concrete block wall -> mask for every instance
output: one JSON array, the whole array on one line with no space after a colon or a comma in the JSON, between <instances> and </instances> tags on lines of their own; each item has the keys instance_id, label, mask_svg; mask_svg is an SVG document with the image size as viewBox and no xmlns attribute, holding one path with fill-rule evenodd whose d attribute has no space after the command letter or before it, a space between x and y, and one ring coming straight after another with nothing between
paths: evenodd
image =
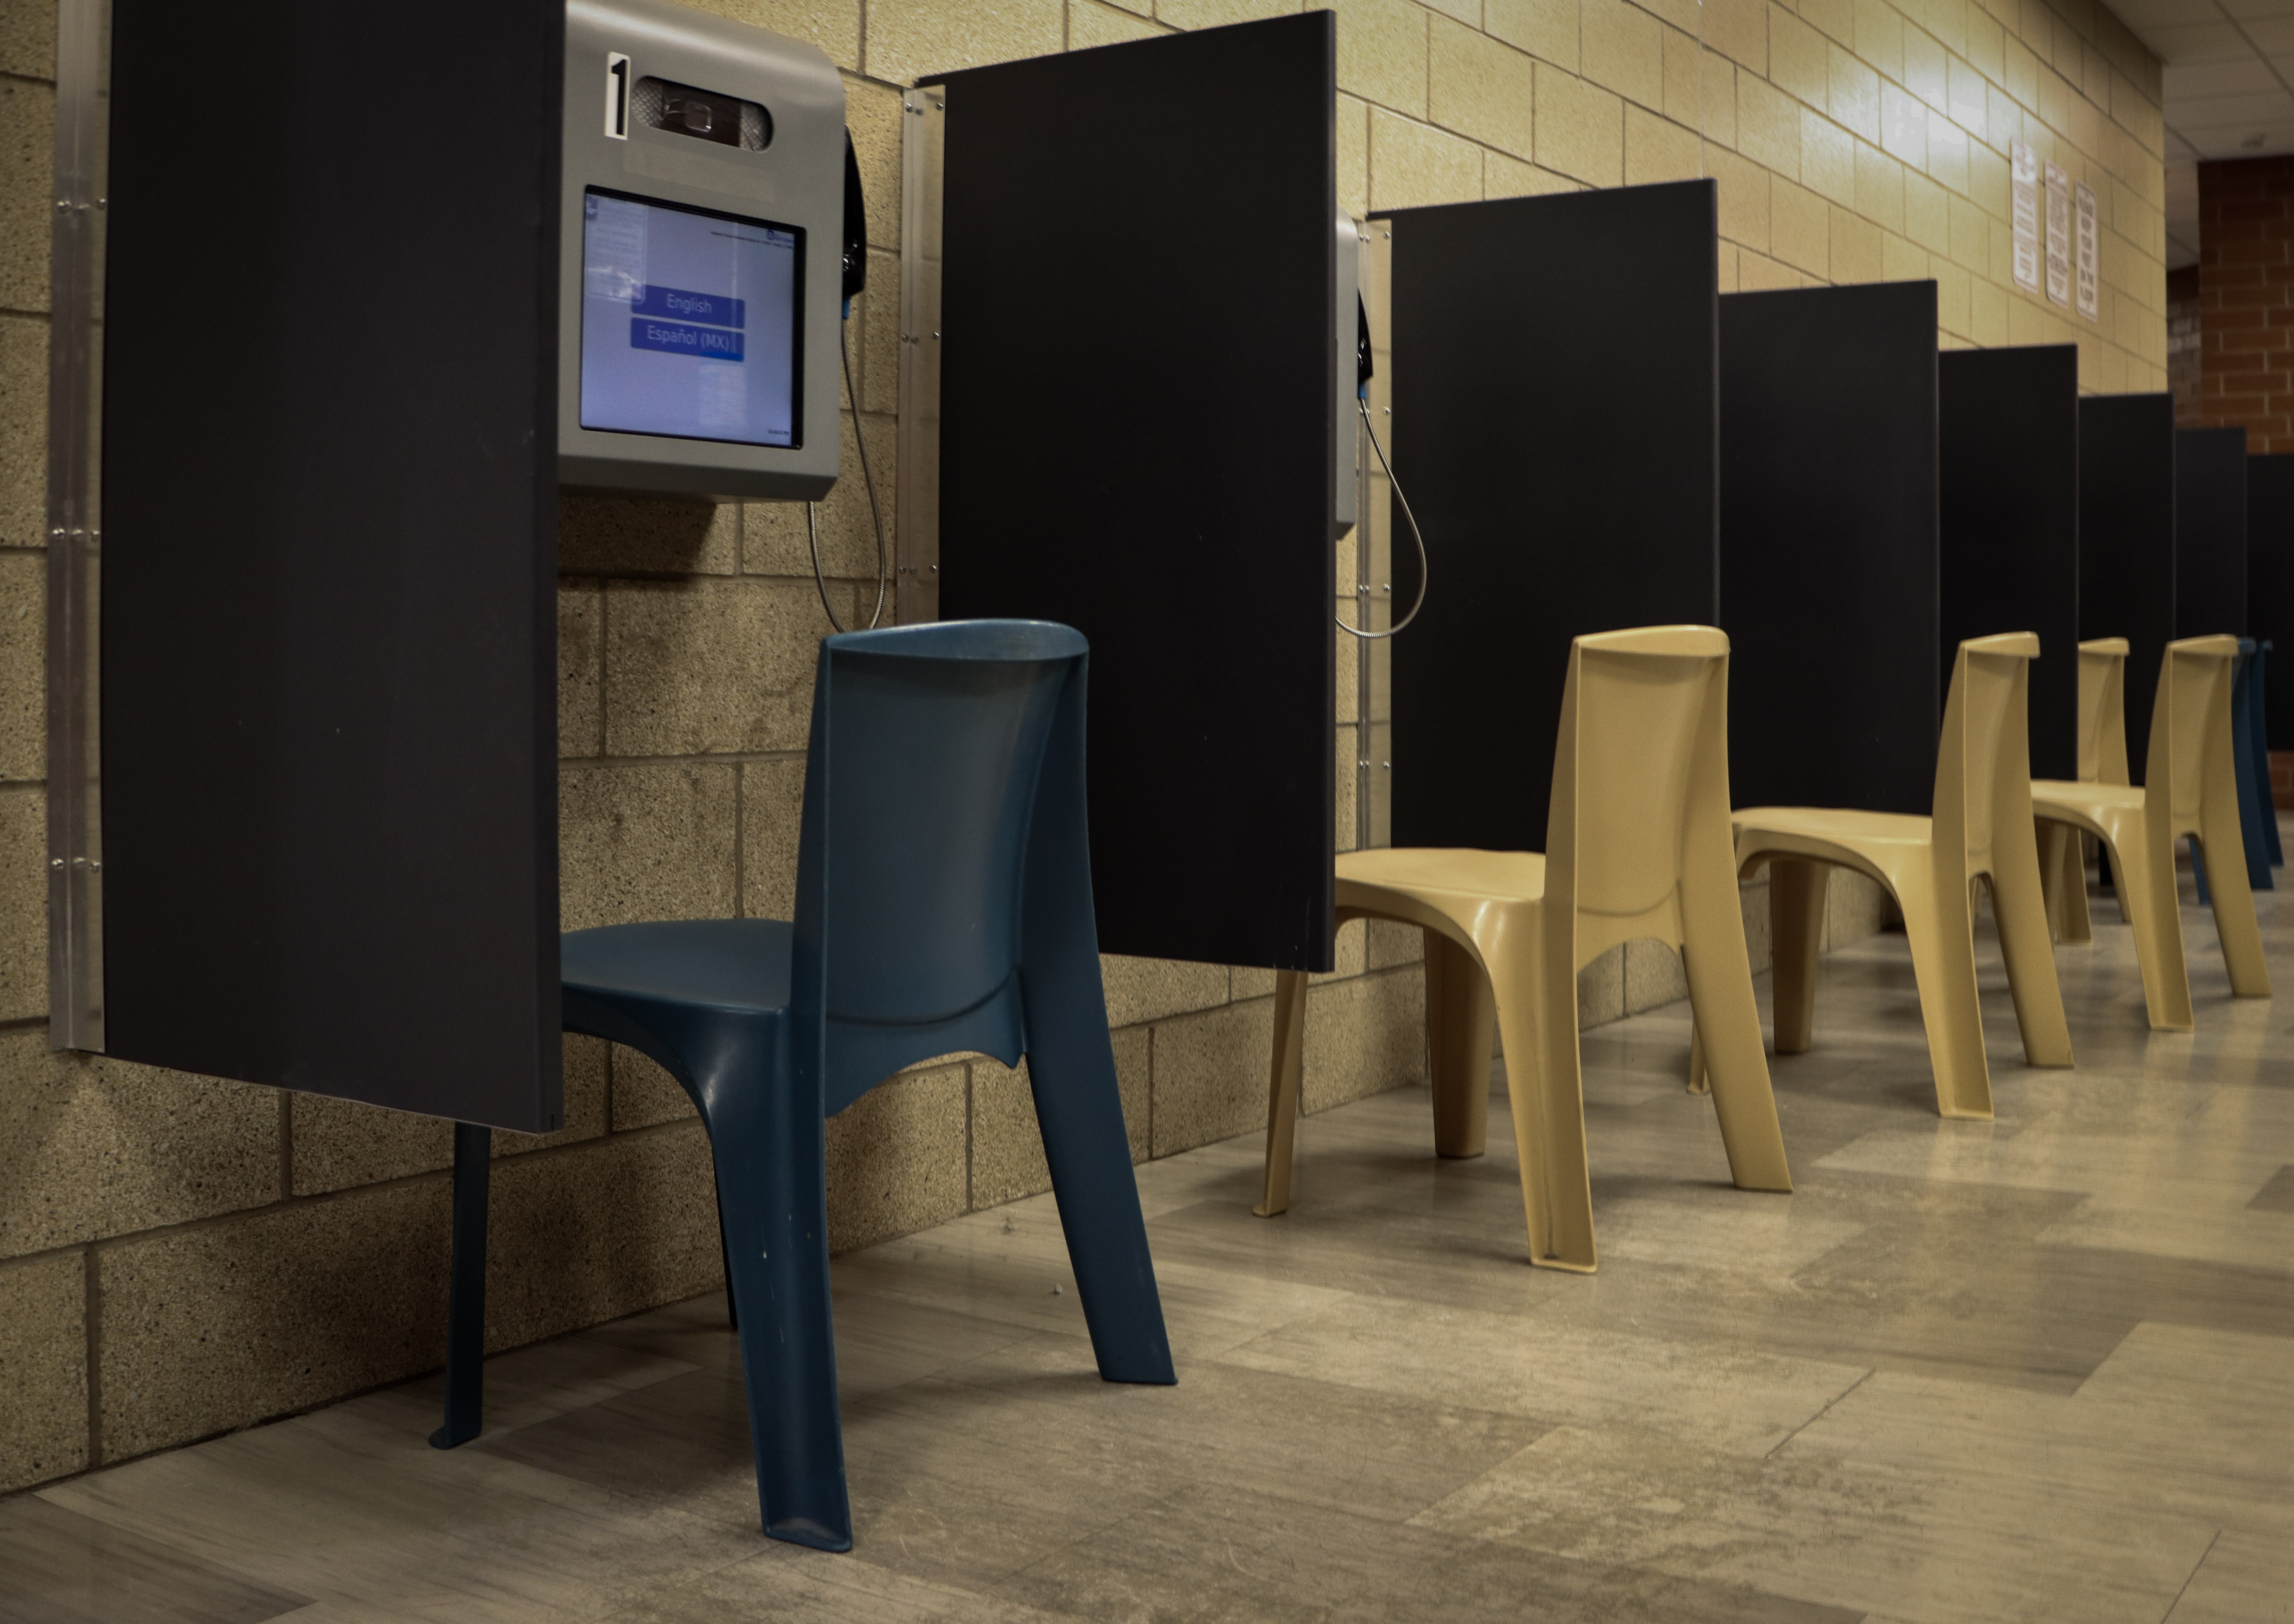
<instances>
[{"instance_id":1,"label":"concrete block wall","mask_svg":"<svg viewBox=\"0 0 2294 1624\"><path fill-rule=\"evenodd\" d=\"M2105 12L2082 1L1658 0L1348 0L1339 9L1340 199L1354 210L1712 173L1720 180L1724 288L1937 275L1947 342L2078 341L2089 388L2160 387L2165 353L2157 67ZM45 1028L43 579L46 243L53 43L53 0L0 1L0 1491L264 1419L435 1367L443 1345L450 1130L444 1123L49 1050ZM564 922L788 911L814 638L825 629L809 572L801 508L577 499L564 505L559 600ZM706 1144L679 1091L640 1057L577 1039L567 1043L567 1127L541 1141L497 1136L489 1345L504 1348L710 1288L720 1282ZM894 475L899 87L918 74L1293 10L1243 1L710 0L727 14L818 42L843 69L868 191L871 286L850 326L858 398L847 400L845 468L866 432L889 529ZM1045 1187L1024 1077L979 1057L949 1057L899 1076L829 1125L833 1244L845 1251ZM1262 1126L1273 980L1262 970L1108 959L1108 1006L1135 1157L1166 1155ZM1311 1111L1424 1078L1420 946L1409 930L1353 924L1310 995L1306 1104ZM2008 287L2004 152L2017 132L2103 194L2105 320L2091 329ZM1591 1026L1681 995L1670 950L1631 943L1581 976L1581 1019ZM860 480L848 476L819 511L830 593L849 621L871 601L875 548ZM1878 892L1850 876L1834 887L1833 941L1879 928ZM1342 842L1353 829L1351 719L1337 737ZM1764 884L1745 892L1754 965L1769 958ZM1352 670L1334 674L1350 719Z\"/></svg>"}]
</instances>

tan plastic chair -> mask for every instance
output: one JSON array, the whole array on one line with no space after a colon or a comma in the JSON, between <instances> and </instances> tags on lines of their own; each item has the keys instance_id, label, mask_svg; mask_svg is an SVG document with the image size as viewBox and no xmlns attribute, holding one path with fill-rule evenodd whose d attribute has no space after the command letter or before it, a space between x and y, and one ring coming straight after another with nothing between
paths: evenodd
<instances>
[{"instance_id":1,"label":"tan plastic chair","mask_svg":"<svg viewBox=\"0 0 2294 1624\"><path fill-rule=\"evenodd\" d=\"M1572 644L1551 784L1546 854L1454 849L1368 849L1338 857L1338 919L1396 919L1424 929L1436 1150L1445 1157L1475 1157L1485 1149L1493 1022L1501 1031L1533 1263L1590 1273L1596 1260L1582 1100L1576 972L1614 945L1652 937L1681 950L1699 1029L1712 1052L1715 1104L1731 1170L1739 1187L1786 1192L1791 1185L1759 1027L1729 844L1726 727L1729 640L1715 628L1676 625L1579 637ZM1269 1217L1288 1208L1300 1087L1307 976L1286 971L1278 980L1265 1193L1257 1213Z\"/></svg>"},{"instance_id":2,"label":"tan plastic chair","mask_svg":"<svg viewBox=\"0 0 2294 1624\"><path fill-rule=\"evenodd\" d=\"M1804 1052L1811 1042L1814 988L1829 865L1853 867L1887 888L1905 916L1940 1112L1946 1117L1989 1119L1993 1113L1973 957L1973 883L1988 878L2027 1059L2034 1066L2070 1067L2072 1055L2053 956L2036 846L2028 762L2028 662L2040 653L2035 634L2013 633L1967 640L1958 646L1942 727L1931 816L1807 808L1748 808L1735 814L1737 862L1747 876L1765 863L1771 871L1776 1045L1779 1054Z\"/></svg>"},{"instance_id":3,"label":"tan plastic chair","mask_svg":"<svg viewBox=\"0 0 2294 1624\"><path fill-rule=\"evenodd\" d=\"M2212 906L2233 994L2241 997L2268 997L2270 989L2244 859L2233 750L2231 708L2237 638L2220 635L2173 641L2162 659L2148 743L2145 786L2127 786L2122 702L2114 719L2107 682L2098 702L2097 782L2036 781L2031 787L2035 815L2100 839L2110 854L2116 893L2135 937L2150 1024L2159 1030L2190 1030L2193 1026L2175 865L2175 844L2186 834L2197 837L2199 860L2207 863ZM2055 882L2068 890L2068 875L2059 871ZM2226 866L2217 872L2211 859L2219 853Z\"/></svg>"},{"instance_id":4,"label":"tan plastic chair","mask_svg":"<svg viewBox=\"0 0 2294 1624\"><path fill-rule=\"evenodd\" d=\"M2115 637L2084 641L2078 646L2078 775L2080 782L2126 785L2129 780L2125 734L2124 667L2130 648L2127 639ZM2050 928L2058 941L2075 945L2092 942L2092 930L2087 889L2087 838L2071 824L2042 817L2036 825Z\"/></svg>"}]
</instances>

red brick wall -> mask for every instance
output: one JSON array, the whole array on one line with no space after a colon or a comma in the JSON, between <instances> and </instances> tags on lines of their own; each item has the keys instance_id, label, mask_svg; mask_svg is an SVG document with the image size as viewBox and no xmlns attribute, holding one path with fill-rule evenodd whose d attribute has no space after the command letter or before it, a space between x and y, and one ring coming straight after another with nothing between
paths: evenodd
<instances>
[{"instance_id":1,"label":"red brick wall","mask_svg":"<svg viewBox=\"0 0 2294 1624\"><path fill-rule=\"evenodd\" d=\"M2201 305L2199 266L2192 265L2168 272L2167 280L2168 360L2168 387L2174 400L2177 427L2204 426L2201 412Z\"/></svg>"},{"instance_id":2,"label":"red brick wall","mask_svg":"<svg viewBox=\"0 0 2294 1624\"><path fill-rule=\"evenodd\" d=\"M2201 254L2200 264L2200 372L2195 422L2200 426L2245 426L2250 453L2294 451L2294 156L2203 163L2199 166Z\"/></svg>"}]
</instances>

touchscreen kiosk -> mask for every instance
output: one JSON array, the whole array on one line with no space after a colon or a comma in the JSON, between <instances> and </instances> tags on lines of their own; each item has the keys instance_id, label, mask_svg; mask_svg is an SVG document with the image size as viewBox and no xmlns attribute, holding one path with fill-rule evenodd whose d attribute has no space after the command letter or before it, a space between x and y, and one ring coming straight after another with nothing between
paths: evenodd
<instances>
[{"instance_id":1,"label":"touchscreen kiosk","mask_svg":"<svg viewBox=\"0 0 2294 1624\"><path fill-rule=\"evenodd\" d=\"M560 332L559 472L565 488L739 498L812 499L825 493L838 475L838 336L844 139L844 91L829 58L810 45L658 0L573 0L567 9Z\"/></svg>"}]
</instances>

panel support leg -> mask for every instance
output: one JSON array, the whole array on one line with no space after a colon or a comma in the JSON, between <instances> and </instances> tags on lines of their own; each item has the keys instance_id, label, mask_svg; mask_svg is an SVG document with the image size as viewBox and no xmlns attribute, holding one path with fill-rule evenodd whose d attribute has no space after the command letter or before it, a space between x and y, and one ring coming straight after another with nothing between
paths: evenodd
<instances>
[{"instance_id":1,"label":"panel support leg","mask_svg":"<svg viewBox=\"0 0 2294 1624\"><path fill-rule=\"evenodd\" d=\"M456 1122L453 1175L453 1226L445 1381L444 1425L429 1437L433 1448L452 1449L476 1437L483 1427L483 1367L491 1129L484 1125Z\"/></svg>"}]
</instances>

